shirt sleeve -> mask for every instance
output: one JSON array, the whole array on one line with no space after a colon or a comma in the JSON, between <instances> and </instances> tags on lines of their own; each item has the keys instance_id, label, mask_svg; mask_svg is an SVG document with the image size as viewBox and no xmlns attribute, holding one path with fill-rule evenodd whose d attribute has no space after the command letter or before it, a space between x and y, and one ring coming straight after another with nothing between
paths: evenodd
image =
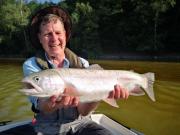
<instances>
[{"instance_id":1,"label":"shirt sleeve","mask_svg":"<svg viewBox=\"0 0 180 135\"><path fill-rule=\"evenodd\" d=\"M27 76L31 74L32 73L41 71L41 70L37 64L36 65L35 57L31 57L33 58L30 58L23 63L23 72L24 76Z\"/></svg>"},{"instance_id":2,"label":"shirt sleeve","mask_svg":"<svg viewBox=\"0 0 180 135\"><path fill-rule=\"evenodd\" d=\"M89 63L86 59L79 57L84 68L88 68L89 67Z\"/></svg>"}]
</instances>

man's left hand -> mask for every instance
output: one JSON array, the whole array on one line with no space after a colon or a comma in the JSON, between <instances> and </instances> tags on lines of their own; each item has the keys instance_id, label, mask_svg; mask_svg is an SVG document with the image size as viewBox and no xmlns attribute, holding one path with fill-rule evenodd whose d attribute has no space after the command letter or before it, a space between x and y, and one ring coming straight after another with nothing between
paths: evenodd
<instances>
[{"instance_id":1,"label":"man's left hand","mask_svg":"<svg viewBox=\"0 0 180 135\"><path fill-rule=\"evenodd\" d=\"M123 88L119 85L115 85L114 88L114 90L110 92L108 98L121 99L127 99L129 95L129 94L128 90L127 90Z\"/></svg>"}]
</instances>

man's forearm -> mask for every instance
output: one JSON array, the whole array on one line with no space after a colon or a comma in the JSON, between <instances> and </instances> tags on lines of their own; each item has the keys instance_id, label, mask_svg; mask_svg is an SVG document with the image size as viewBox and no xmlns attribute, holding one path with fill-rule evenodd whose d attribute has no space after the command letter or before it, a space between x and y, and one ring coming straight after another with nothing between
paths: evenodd
<instances>
[{"instance_id":1,"label":"man's forearm","mask_svg":"<svg viewBox=\"0 0 180 135\"><path fill-rule=\"evenodd\" d=\"M77 107L79 112L82 116L86 116L87 115L98 107L99 103L100 102L93 102L91 103L79 103L79 105Z\"/></svg>"},{"instance_id":2,"label":"man's forearm","mask_svg":"<svg viewBox=\"0 0 180 135\"><path fill-rule=\"evenodd\" d=\"M38 105L39 107L38 108L42 111L46 113L50 113L58 109L57 108L57 107L52 105L52 103L47 100L39 99L38 101Z\"/></svg>"}]
</instances>

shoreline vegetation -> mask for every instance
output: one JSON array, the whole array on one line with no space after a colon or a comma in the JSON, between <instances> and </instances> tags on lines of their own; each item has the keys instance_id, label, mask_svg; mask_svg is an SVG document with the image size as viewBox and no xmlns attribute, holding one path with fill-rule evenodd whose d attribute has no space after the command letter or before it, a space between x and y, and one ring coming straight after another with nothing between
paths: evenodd
<instances>
[{"instance_id":1,"label":"shoreline vegetation","mask_svg":"<svg viewBox=\"0 0 180 135\"><path fill-rule=\"evenodd\" d=\"M94 58L93 59L86 57L86 59L95 60L120 60L125 61L123 60L128 61L150 61L167 62L180 62L180 54L176 53L160 53L156 54L148 53L130 53L122 52L124 53L114 54L110 54L97 56ZM28 57L18 56L19 55L13 56L6 56L0 55L0 62L7 62L12 61L17 62L21 62L25 61ZM82 55L81 57L83 57Z\"/></svg>"},{"instance_id":2,"label":"shoreline vegetation","mask_svg":"<svg viewBox=\"0 0 180 135\"><path fill-rule=\"evenodd\" d=\"M63 1L59 1L56 5L66 10L70 15L72 22L71 38L67 46L80 56L86 59L103 60L145 61L157 61L180 62L180 25L179 27L180 22L179 15L180 4L174 0L145 1L139 0L135 1L133 0L127 1L121 0L117 3L115 0L109 1L78 1L67 0ZM0 38L0 58L3 59L16 60L28 58L34 54L36 50L29 41L29 20L36 11L53 4L50 0L44 3L38 3L38 1L31 1L27 2L20 0L1 0L0 9L1 23Z\"/></svg>"},{"instance_id":3,"label":"shoreline vegetation","mask_svg":"<svg viewBox=\"0 0 180 135\"><path fill-rule=\"evenodd\" d=\"M136 52L132 52L130 53L124 52L117 54L110 54L99 56L98 59L111 60L121 60L138 61L157 61L162 62L160 61L165 62L180 62L180 54L176 53L157 53L141 52L142 53Z\"/></svg>"}]
</instances>

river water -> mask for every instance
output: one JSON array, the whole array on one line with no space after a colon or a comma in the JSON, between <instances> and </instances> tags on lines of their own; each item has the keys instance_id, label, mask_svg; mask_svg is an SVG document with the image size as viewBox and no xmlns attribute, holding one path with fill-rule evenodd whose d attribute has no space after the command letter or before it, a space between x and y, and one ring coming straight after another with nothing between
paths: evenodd
<instances>
[{"instance_id":1,"label":"river water","mask_svg":"<svg viewBox=\"0 0 180 135\"><path fill-rule=\"evenodd\" d=\"M156 76L156 79L154 85L154 89L156 100L156 102L152 102L147 96L135 97L131 96L126 100L119 100L118 103L121 108L114 108L102 102L96 111L98 113L103 113L107 115L113 119L128 127L135 129L147 135L180 135L180 63L151 62L125 61L104 61L90 60L91 63L98 63L102 66L107 69L116 69L133 70L139 73L154 72ZM33 114L30 110L30 104L26 96L22 95L18 90L22 88L21 81L23 77L22 70L22 62L6 61L8 62L1 62L0 65L0 121L18 121L32 118Z\"/></svg>"}]
</instances>

